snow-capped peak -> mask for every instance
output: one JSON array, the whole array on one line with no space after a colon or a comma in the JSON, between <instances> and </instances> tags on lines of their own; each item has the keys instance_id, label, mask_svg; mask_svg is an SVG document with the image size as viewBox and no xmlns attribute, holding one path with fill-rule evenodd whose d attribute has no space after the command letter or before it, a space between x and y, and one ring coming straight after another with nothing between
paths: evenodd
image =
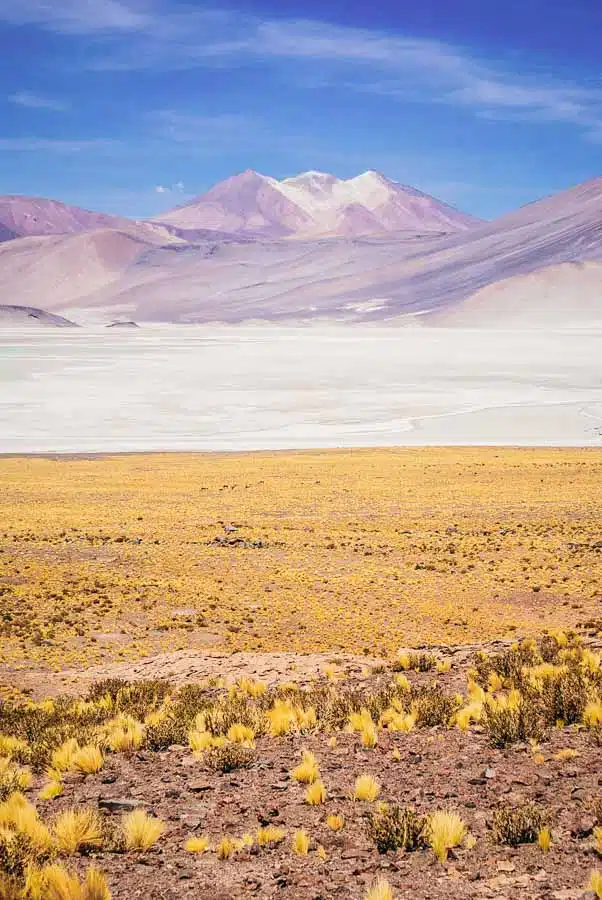
<instances>
[{"instance_id":1,"label":"snow-capped peak","mask_svg":"<svg viewBox=\"0 0 602 900\"><path fill-rule=\"evenodd\" d=\"M347 236L399 230L430 231L453 231L469 227L474 221L421 192L390 180L376 170L368 170L352 178L342 179L328 173L312 170L280 180L248 170L216 186L206 195L163 217L163 221L174 221L180 227L212 228L225 231L304 237L331 235Z\"/></svg>"},{"instance_id":2,"label":"snow-capped peak","mask_svg":"<svg viewBox=\"0 0 602 900\"><path fill-rule=\"evenodd\" d=\"M383 183L390 185L395 183L381 173L380 173L375 170L368 170L350 180L365 182L369 181Z\"/></svg>"},{"instance_id":3,"label":"snow-capped peak","mask_svg":"<svg viewBox=\"0 0 602 900\"><path fill-rule=\"evenodd\" d=\"M331 183L335 183L340 182L338 178L328 173L312 170L284 179L282 183L290 183L288 184L313 182L316 183L324 182Z\"/></svg>"}]
</instances>

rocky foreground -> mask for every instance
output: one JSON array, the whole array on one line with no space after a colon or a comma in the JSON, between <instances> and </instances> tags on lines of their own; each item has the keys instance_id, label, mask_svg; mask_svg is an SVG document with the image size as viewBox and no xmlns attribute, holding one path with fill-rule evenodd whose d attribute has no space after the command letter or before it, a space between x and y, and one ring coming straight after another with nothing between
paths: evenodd
<instances>
[{"instance_id":1,"label":"rocky foreground","mask_svg":"<svg viewBox=\"0 0 602 900\"><path fill-rule=\"evenodd\" d=\"M56 864L82 874L93 865L105 872L102 891L78 894L90 900L133 897L177 900L181 898L317 900L321 898L515 898L569 900L585 897L602 864L602 666L596 637L558 633L520 644L491 646L488 654L465 648L437 655L422 651L405 652L389 663L354 664L332 659L319 676L271 685L242 675L228 685L219 676L175 688L166 681L127 682L116 678L95 682L84 698L25 704L13 699L0 708L1 792L0 866L5 870L0 897L50 896L19 893L31 863L51 885L57 877ZM25 819L24 807L38 824L16 850L16 837Z\"/></svg>"}]
</instances>

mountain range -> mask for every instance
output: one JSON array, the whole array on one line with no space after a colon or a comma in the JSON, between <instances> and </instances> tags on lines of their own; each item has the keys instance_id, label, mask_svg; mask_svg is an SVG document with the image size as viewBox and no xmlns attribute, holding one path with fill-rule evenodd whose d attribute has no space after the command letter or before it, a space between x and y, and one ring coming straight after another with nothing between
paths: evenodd
<instances>
[{"instance_id":1,"label":"mountain range","mask_svg":"<svg viewBox=\"0 0 602 900\"><path fill-rule=\"evenodd\" d=\"M333 319L351 321L392 320L414 324L505 325L579 324L602 321L602 177L528 205L492 222L483 222L413 188L395 182L372 170L347 180L313 171L279 181L249 170L220 183L205 194L152 220L140 221L83 210L52 200L16 196L0 197L0 305L47 310L76 319L107 322L116 319L177 322Z\"/></svg>"}]
</instances>

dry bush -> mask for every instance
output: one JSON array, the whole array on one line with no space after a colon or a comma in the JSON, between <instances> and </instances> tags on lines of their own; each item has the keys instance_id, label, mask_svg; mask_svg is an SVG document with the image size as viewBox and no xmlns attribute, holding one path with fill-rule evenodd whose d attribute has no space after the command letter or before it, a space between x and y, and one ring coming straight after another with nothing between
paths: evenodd
<instances>
[{"instance_id":1,"label":"dry bush","mask_svg":"<svg viewBox=\"0 0 602 900\"><path fill-rule=\"evenodd\" d=\"M31 785L31 774L28 769L25 769L11 762L8 758L0 757L0 802L5 801L12 793L25 790Z\"/></svg>"},{"instance_id":2,"label":"dry bush","mask_svg":"<svg viewBox=\"0 0 602 900\"><path fill-rule=\"evenodd\" d=\"M143 743L143 747L154 752L166 750L170 747L177 744L185 744L187 740L188 723L183 719L178 719L174 713L166 716L159 721L151 724L146 725Z\"/></svg>"},{"instance_id":3,"label":"dry bush","mask_svg":"<svg viewBox=\"0 0 602 900\"><path fill-rule=\"evenodd\" d=\"M541 663L542 659L533 640L521 642L498 654L487 654L482 651L477 652L473 658L472 663L476 675L476 679L483 687L487 686L490 674L494 671L509 687L519 688L523 682L523 670Z\"/></svg>"},{"instance_id":4,"label":"dry bush","mask_svg":"<svg viewBox=\"0 0 602 900\"><path fill-rule=\"evenodd\" d=\"M248 727L257 735L265 734L268 728L268 723L263 706L264 698L255 698L243 693L237 693L233 695L222 696L205 709L205 721L207 730L215 736L225 736L232 726L239 724Z\"/></svg>"},{"instance_id":5,"label":"dry bush","mask_svg":"<svg viewBox=\"0 0 602 900\"><path fill-rule=\"evenodd\" d=\"M368 820L368 834L380 853L401 849L412 851L426 846L426 829L428 821L426 817L419 814L409 807L404 808L394 805L369 815Z\"/></svg>"},{"instance_id":6,"label":"dry bush","mask_svg":"<svg viewBox=\"0 0 602 900\"><path fill-rule=\"evenodd\" d=\"M481 721L487 731L490 742L494 747L502 748L513 743L541 738L543 731L543 724L540 716L537 702L531 697L526 697L519 695L514 703L504 704L497 702L486 703L483 708L483 715Z\"/></svg>"},{"instance_id":7,"label":"dry bush","mask_svg":"<svg viewBox=\"0 0 602 900\"><path fill-rule=\"evenodd\" d=\"M495 810L490 824L492 837L495 842L512 846L517 846L523 843L535 843L541 830L545 824L545 817L542 811L531 802L528 802L519 807L511 807L507 805L502 805Z\"/></svg>"},{"instance_id":8,"label":"dry bush","mask_svg":"<svg viewBox=\"0 0 602 900\"><path fill-rule=\"evenodd\" d=\"M447 726L458 709L458 702L455 697L445 693L435 685L411 690L411 709L415 716L417 727L433 727L441 725Z\"/></svg>"},{"instance_id":9,"label":"dry bush","mask_svg":"<svg viewBox=\"0 0 602 900\"><path fill-rule=\"evenodd\" d=\"M27 833L1 828L0 833L0 872L10 876L23 877L30 866L37 866L51 859L53 855L52 849L48 847L42 848Z\"/></svg>"},{"instance_id":10,"label":"dry bush","mask_svg":"<svg viewBox=\"0 0 602 900\"><path fill-rule=\"evenodd\" d=\"M207 766L212 770L217 772L226 773L239 769L251 767L257 757L253 749L237 743L229 743L219 746L211 746L205 753L203 758Z\"/></svg>"},{"instance_id":11,"label":"dry bush","mask_svg":"<svg viewBox=\"0 0 602 900\"><path fill-rule=\"evenodd\" d=\"M429 653L423 652L410 651L410 652L399 653L392 666L392 671L397 672L407 671L426 672L435 669L438 663L438 658L434 655Z\"/></svg>"},{"instance_id":12,"label":"dry bush","mask_svg":"<svg viewBox=\"0 0 602 900\"><path fill-rule=\"evenodd\" d=\"M589 699L590 690L584 670L576 663L572 663L543 678L540 692L542 709L546 723L552 725L559 721L567 725L580 722Z\"/></svg>"},{"instance_id":13,"label":"dry bush","mask_svg":"<svg viewBox=\"0 0 602 900\"><path fill-rule=\"evenodd\" d=\"M151 712L157 709L163 701L172 691L172 687L168 681L163 679L153 679L129 682L115 677L97 682L89 689L86 699L93 702L97 702L105 697L109 697L112 701L113 715L121 713L126 714L137 720L142 720Z\"/></svg>"}]
</instances>

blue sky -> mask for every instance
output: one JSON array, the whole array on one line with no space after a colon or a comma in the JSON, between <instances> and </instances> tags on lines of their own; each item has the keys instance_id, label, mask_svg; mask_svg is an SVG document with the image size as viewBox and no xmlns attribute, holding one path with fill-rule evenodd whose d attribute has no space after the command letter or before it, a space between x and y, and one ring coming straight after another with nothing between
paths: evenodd
<instances>
[{"instance_id":1,"label":"blue sky","mask_svg":"<svg viewBox=\"0 0 602 900\"><path fill-rule=\"evenodd\" d=\"M181 3L170 0L0 0L0 192L48 196L87 207L141 217L155 214L209 188L214 183L248 167L279 178L312 168L348 177L370 168L430 193L469 212L489 218L549 193L602 174L602 83L599 42L602 31L602 5L596 0L376 0L372 3L337 0L325 4L312 0L234 0L230 3Z\"/></svg>"}]
</instances>

